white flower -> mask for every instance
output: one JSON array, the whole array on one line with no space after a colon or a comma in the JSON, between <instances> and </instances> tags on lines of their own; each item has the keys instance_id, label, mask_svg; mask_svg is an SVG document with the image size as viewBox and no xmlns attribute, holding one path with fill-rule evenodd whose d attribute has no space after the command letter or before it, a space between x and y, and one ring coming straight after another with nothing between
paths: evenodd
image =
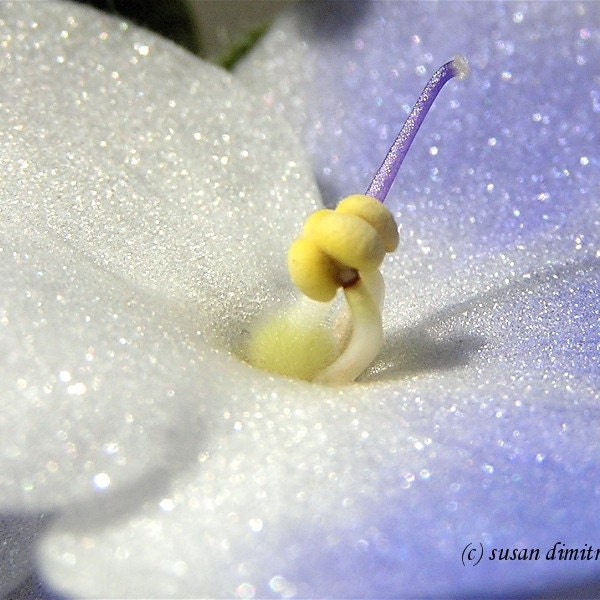
<instances>
[{"instance_id":1,"label":"white flower","mask_svg":"<svg viewBox=\"0 0 600 600\"><path fill-rule=\"evenodd\" d=\"M37 546L37 560L45 581L63 594L79 597L375 597L474 592L544 583L594 571L592 563L572 563L562 572L550 561L508 565L486 560L477 567L462 567L461 552L468 543L486 548L590 543L599 523L593 500L599 471L597 342L598 310L597 209L582 189L564 225L552 210L549 221L511 244L495 235L493 212L469 203L486 197L484 164L473 149L460 159L466 136L480 121L474 108L463 112L467 91L456 110L442 103L430 130L442 133L443 111L452 110L457 149L449 163L423 166L424 177L402 188L414 204L397 212L402 226L400 251L384 265L388 286L382 355L361 383L335 388L288 380L252 369L234 356L253 317L294 296L285 271L285 249L316 202L316 193L292 134L236 83L152 35L76 7L23 3L6 10L1 24L3 89L0 98L4 119L0 142L4 301L2 314L3 390L1 474L3 510L31 516L47 510L58 515ZM452 168L464 179L444 188L456 207L438 202L436 175ZM515 167L500 131L505 149L495 185L503 186ZM336 133L342 152L359 132ZM348 181L359 178L360 168L348 160Z\"/></svg>"}]
</instances>

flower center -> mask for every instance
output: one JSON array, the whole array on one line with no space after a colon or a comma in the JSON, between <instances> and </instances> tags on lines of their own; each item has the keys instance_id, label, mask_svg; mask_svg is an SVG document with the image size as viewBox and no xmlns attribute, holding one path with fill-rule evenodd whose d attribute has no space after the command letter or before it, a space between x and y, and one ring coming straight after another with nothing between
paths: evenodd
<instances>
[{"instance_id":1,"label":"flower center","mask_svg":"<svg viewBox=\"0 0 600 600\"><path fill-rule=\"evenodd\" d=\"M284 312L261 322L252 330L246 353L248 362L256 367L286 376L327 384L351 383L369 366L378 353L383 342L382 311L384 295L384 284L379 268L386 253L395 251L399 242L398 230L395 220L383 203L409 148L433 101L446 82L455 77L464 78L468 72L467 61L460 55L438 69L425 87L364 196L357 194L342 199L334 210L321 209L309 216L305 222L301 236L292 243L288 255L288 269L293 283L305 296ZM347 311L336 319L330 315L334 310L333 301L342 288Z\"/></svg>"}]
</instances>

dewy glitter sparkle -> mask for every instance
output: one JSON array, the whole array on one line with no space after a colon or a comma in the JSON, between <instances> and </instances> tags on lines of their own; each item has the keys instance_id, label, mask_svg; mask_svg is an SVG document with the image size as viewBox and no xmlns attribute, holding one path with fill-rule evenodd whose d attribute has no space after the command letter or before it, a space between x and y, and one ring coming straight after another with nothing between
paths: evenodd
<instances>
[{"instance_id":1,"label":"dewy glitter sparkle","mask_svg":"<svg viewBox=\"0 0 600 600\"><path fill-rule=\"evenodd\" d=\"M383 597L535 593L549 585L565 585L598 575L594 562L483 562L477 567L463 568L460 551L469 543L493 547L598 547L600 520L595 500L600 478L598 200L600 156L597 141L599 6L595 3L359 3L321 19L299 11L286 14L233 79L144 31L66 3L2 3L0 17L1 126L0 137L2 236L0 492L14 551L3 555L1 582L16 584L33 550L43 581L69 597ZM326 198L334 201L364 187L391 143L427 72L460 50L469 56L473 75L438 98L386 201L402 228L403 252L384 263L388 295L382 355L359 383L337 388L287 380L250 368L228 353L241 331L264 307L295 298L285 270L285 249L307 213L317 208L318 195L294 135L267 110L284 113L304 140ZM37 514L43 510L56 516L40 538ZM255 99L235 79L255 89Z\"/></svg>"}]
</instances>

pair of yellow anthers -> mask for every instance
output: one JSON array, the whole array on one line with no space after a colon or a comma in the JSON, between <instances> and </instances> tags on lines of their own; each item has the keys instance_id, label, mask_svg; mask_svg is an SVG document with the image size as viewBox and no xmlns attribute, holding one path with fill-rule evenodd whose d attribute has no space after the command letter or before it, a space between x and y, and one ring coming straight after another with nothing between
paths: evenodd
<instances>
[{"instance_id":1,"label":"pair of yellow anthers","mask_svg":"<svg viewBox=\"0 0 600 600\"><path fill-rule=\"evenodd\" d=\"M467 61L460 55L438 69L423 91L365 195L352 195L340 201L335 210L321 209L309 216L304 225L301 236L292 243L288 255L288 269L293 282L305 296L286 311L263 322L253 330L247 350L248 361L256 367L287 376L327 384L347 383L353 381L372 363L384 342L381 315L384 296L384 283L379 269L386 253L394 251L400 242L395 220L383 202L413 139L433 101L445 83L454 77L464 78L468 72ZM343 289L351 318L339 320L334 327L328 321L328 314L339 288Z\"/></svg>"}]
</instances>

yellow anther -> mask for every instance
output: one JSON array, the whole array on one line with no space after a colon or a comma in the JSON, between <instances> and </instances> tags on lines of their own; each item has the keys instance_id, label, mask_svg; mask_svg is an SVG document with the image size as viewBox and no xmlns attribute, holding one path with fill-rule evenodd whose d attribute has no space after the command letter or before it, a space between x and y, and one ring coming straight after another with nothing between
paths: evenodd
<instances>
[{"instance_id":1,"label":"yellow anther","mask_svg":"<svg viewBox=\"0 0 600 600\"><path fill-rule=\"evenodd\" d=\"M324 252L342 265L358 270L369 270L378 268L385 255L384 245L376 230L367 222L358 216L340 213L336 211L329 211L325 214L316 213L318 218L313 222L309 217L305 231L306 237L311 240Z\"/></svg>"},{"instance_id":2,"label":"yellow anther","mask_svg":"<svg viewBox=\"0 0 600 600\"><path fill-rule=\"evenodd\" d=\"M378 233L383 243L386 252L392 252L397 248L399 241L398 227L393 217L383 203L370 196L355 194L347 197L340 201L335 210L340 213L348 214L352 214L361 218L372 226Z\"/></svg>"},{"instance_id":3,"label":"yellow anther","mask_svg":"<svg viewBox=\"0 0 600 600\"><path fill-rule=\"evenodd\" d=\"M393 251L398 246L398 232L393 217L379 201L368 196L354 195L342 200L335 210L326 209L318 210L307 218L300 237L293 242L288 253L288 269L293 282L309 300L305 298L298 303L297 310L266 321L253 331L247 349L248 360L253 365L275 373L323 383L337 383L355 380L377 354L382 342L381 308L383 299L383 282L378 269L387 251ZM300 316L299 308L319 306L334 299L339 287L343 287L352 317L351 329L340 334L344 344L335 349L333 340L322 325ZM305 322L314 324L305 327Z\"/></svg>"},{"instance_id":4,"label":"yellow anther","mask_svg":"<svg viewBox=\"0 0 600 600\"><path fill-rule=\"evenodd\" d=\"M327 302L333 299L339 286L338 269L334 262L311 240L307 237L301 237L293 242L288 252L288 269L293 282L305 295L314 300L322 302Z\"/></svg>"},{"instance_id":5,"label":"yellow anther","mask_svg":"<svg viewBox=\"0 0 600 600\"><path fill-rule=\"evenodd\" d=\"M247 357L252 365L280 374L325 384L339 384L352 381L359 377L376 356L383 342L382 314L384 295L384 283L379 269L386 252L393 252L399 244L398 229L393 217L383 203L403 159L432 102L443 85L453 77L465 77L467 70L466 61L460 56L439 68L427 85L368 189L366 195L355 194L341 200L335 210L325 209L315 212L306 220L300 237L291 245L288 255L288 266L292 281L306 295L277 317L269 319L250 333ZM349 319L344 315L335 322L335 340L332 334L332 320L319 310L331 311L339 307L331 302L341 286L349 312Z\"/></svg>"},{"instance_id":6,"label":"yellow anther","mask_svg":"<svg viewBox=\"0 0 600 600\"><path fill-rule=\"evenodd\" d=\"M288 268L293 282L305 295L314 300L325 302L333 299L338 288L352 285L359 277L358 271L373 271L379 267L386 252L394 251L398 244L398 230L393 217L382 203L371 197L363 195L352 195L342 200L335 210L327 209L318 210L308 217L303 227L302 236L293 243L288 254Z\"/></svg>"},{"instance_id":7,"label":"yellow anther","mask_svg":"<svg viewBox=\"0 0 600 600\"><path fill-rule=\"evenodd\" d=\"M314 234L314 232L321 221L329 215L333 213L333 210L329 209L321 209L311 213L306 219L302 231L302 235L309 238Z\"/></svg>"}]
</instances>

